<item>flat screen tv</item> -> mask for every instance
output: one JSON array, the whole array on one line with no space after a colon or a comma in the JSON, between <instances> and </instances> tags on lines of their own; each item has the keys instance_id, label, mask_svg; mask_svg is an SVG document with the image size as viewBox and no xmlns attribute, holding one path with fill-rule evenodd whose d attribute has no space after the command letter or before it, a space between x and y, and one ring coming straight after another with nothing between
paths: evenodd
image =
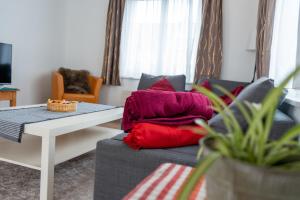
<instances>
[{"instance_id":1,"label":"flat screen tv","mask_svg":"<svg viewBox=\"0 0 300 200\"><path fill-rule=\"evenodd\" d=\"M12 64L12 45L10 44L0 43L0 85L9 85L11 84Z\"/></svg>"}]
</instances>

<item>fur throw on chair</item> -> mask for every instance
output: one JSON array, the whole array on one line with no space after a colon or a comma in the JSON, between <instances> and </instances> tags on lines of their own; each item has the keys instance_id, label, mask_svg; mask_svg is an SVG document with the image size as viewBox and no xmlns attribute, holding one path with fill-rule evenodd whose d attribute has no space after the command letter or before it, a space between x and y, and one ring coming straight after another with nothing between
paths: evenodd
<instances>
[{"instance_id":1,"label":"fur throw on chair","mask_svg":"<svg viewBox=\"0 0 300 200\"><path fill-rule=\"evenodd\" d=\"M63 76L64 82L64 89L66 93L89 94L87 93L90 93L90 88L89 84L88 77L90 74L88 71L84 70L74 70L66 68L62 68L62 67L57 71Z\"/></svg>"}]
</instances>

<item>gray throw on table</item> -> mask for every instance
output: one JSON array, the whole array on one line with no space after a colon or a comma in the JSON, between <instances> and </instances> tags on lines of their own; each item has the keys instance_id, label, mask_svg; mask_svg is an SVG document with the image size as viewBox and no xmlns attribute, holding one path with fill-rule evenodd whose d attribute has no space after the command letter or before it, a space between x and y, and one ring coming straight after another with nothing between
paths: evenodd
<instances>
[{"instance_id":1,"label":"gray throw on table","mask_svg":"<svg viewBox=\"0 0 300 200\"><path fill-rule=\"evenodd\" d=\"M113 106L99 104L83 103L78 103L77 110L76 112L52 112L48 111L46 106L35 107L4 110L0 111L0 136L7 139L18 142L21 142L22 136L24 132L24 128L25 124L35 123L44 121L51 120L85 114L102 111L112 109L117 107Z\"/></svg>"}]
</instances>

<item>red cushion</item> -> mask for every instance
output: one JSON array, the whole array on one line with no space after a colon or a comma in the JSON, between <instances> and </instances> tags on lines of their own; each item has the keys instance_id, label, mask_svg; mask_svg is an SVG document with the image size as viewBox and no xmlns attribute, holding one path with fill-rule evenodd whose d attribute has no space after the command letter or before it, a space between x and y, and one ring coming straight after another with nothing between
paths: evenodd
<instances>
[{"instance_id":1,"label":"red cushion","mask_svg":"<svg viewBox=\"0 0 300 200\"><path fill-rule=\"evenodd\" d=\"M242 85L237 87L231 91L231 94L236 97L237 96L241 93L240 92L244 89L244 85L243 87ZM220 98L228 105L230 105L232 103L232 99L228 96L226 95L220 96Z\"/></svg>"},{"instance_id":2,"label":"red cushion","mask_svg":"<svg viewBox=\"0 0 300 200\"><path fill-rule=\"evenodd\" d=\"M212 91L212 88L210 82L207 80L203 81L200 85L199 83L199 86L206 88L207 90ZM189 92L197 92L197 90L195 89L193 89Z\"/></svg>"},{"instance_id":3,"label":"red cushion","mask_svg":"<svg viewBox=\"0 0 300 200\"><path fill-rule=\"evenodd\" d=\"M163 78L153 84L149 89L156 90L170 91L174 91L174 92L176 91L172 85L166 78Z\"/></svg>"},{"instance_id":4,"label":"red cushion","mask_svg":"<svg viewBox=\"0 0 300 200\"><path fill-rule=\"evenodd\" d=\"M194 133L193 131L177 127L159 125L148 123L139 123L134 125L133 129L131 131L123 140L128 146L134 149L139 149L143 148L147 149L158 148L166 148L186 146L193 145L197 145L200 139L206 135L204 134L202 135Z\"/></svg>"}]
</instances>

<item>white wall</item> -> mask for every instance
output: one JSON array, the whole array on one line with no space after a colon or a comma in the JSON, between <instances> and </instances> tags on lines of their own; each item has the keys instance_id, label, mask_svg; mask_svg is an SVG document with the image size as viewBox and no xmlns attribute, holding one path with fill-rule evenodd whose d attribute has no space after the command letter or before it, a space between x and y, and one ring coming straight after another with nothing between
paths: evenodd
<instances>
[{"instance_id":1,"label":"white wall","mask_svg":"<svg viewBox=\"0 0 300 200\"><path fill-rule=\"evenodd\" d=\"M109 0L65 0L66 3L65 18L65 66L80 69L85 69L89 70L92 74L100 75L102 66L102 62L105 40L106 16L108 5Z\"/></svg>"},{"instance_id":2,"label":"white wall","mask_svg":"<svg viewBox=\"0 0 300 200\"><path fill-rule=\"evenodd\" d=\"M247 81L251 81L253 77L255 64L255 52L247 51L250 42L251 36L256 31L257 17L258 0L223 0L223 37L224 51L223 49L224 59L222 71L222 78L228 80Z\"/></svg>"},{"instance_id":3,"label":"white wall","mask_svg":"<svg viewBox=\"0 0 300 200\"><path fill-rule=\"evenodd\" d=\"M50 95L50 75L51 71L57 68L63 61L63 40L62 36L63 32L63 23L61 20L63 14L64 4L59 0L0 0L0 42L9 43L13 44L13 73L12 82L14 86L20 89L17 98L17 104L20 105L45 102L45 101Z\"/></svg>"},{"instance_id":4,"label":"white wall","mask_svg":"<svg viewBox=\"0 0 300 200\"><path fill-rule=\"evenodd\" d=\"M101 74L105 42L106 20L107 11L109 0L65 0L66 4L65 39L65 66L76 69L86 69L95 75L100 76ZM126 97L121 98L124 92L130 89L125 82L125 87L112 87L104 86L101 91L101 95L100 99L101 103L117 105L121 105L123 101Z\"/></svg>"},{"instance_id":5,"label":"white wall","mask_svg":"<svg viewBox=\"0 0 300 200\"><path fill-rule=\"evenodd\" d=\"M106 24L106 18L109 0L66 0L65 43L65 66L77 69L86 69L97 76L101 75L103 57L104 51ZM100 99L101 103L116 105L122 105L127 97L130 93L129 91L135 90L137 86L138 81L134 80L122 80L122 86L103 86Z\"/></svg>"}]
</instances>

